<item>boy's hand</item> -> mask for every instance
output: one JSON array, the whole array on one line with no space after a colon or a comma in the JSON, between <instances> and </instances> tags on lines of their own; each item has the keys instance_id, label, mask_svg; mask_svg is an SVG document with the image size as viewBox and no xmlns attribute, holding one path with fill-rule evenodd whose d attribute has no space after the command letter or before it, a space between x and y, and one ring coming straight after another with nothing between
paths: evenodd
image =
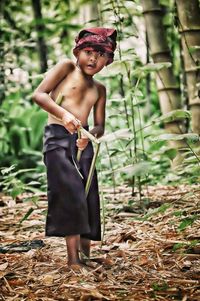
<instances>
[{"instance_id":1,"label":"boy's hand","mask_svg":"<svg viewBox=\"0 0 200 301\"><path fill-rule=\"evenodd\" d=\"M81 125L81 123L74 115L69 112L65 112L62 117L62 122L65 128L72 134L75 132L76 132L77 128Z\"/></svg>"},{"instance_id":2,"label":"boy's hand","mask_svg":"<svg viewBox=\"0 0 200 301\"><path fill-rule=\"evenodd\" d=\"M78 148L82 151L87 147L89 140L85 135L84 137L82 133L82 137L76 140L76 144Z\"/></svg>"}]
</instances>

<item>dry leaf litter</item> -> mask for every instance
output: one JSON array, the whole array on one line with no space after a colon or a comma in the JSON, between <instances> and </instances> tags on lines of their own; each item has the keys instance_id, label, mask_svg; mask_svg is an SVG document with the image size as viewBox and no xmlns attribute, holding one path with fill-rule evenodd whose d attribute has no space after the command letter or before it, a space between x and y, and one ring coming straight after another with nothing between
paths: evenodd
<instances>
[{"instance_id":1,"label":"dry leaf litter","mask_svg":"<svg viewBox=\"0 0 200 301\"><path fill-rule=\"evenodd\" d=\"M64 239L60 238L45 238L44 233L45 216L47 203L45 195L39 195L40 199L36 204L26 200L28 196L31 200L31 195L21 195L15 202L9 197L1 195L0 202L0 251L0 301L30 301L34 300L41 301L65 300L69 301L76 300L82 301L99 300L133 300L137 301L160 300L170 300L193 301L200 300L200 222L199 218L200 210L200 185L188 186L183 185L178 187L160 186L148 187L144 192L143 198L147 201L141 203L132 196L130 188L126 187L118 187L114 195L112 189L103 188L103 208L105 235L102 243L93 243L91 256L98 262L93 268L89 267L84 268L79 271L68 269L67 264L66 249ZM20 223L23 217L30 209L34 211L27 219Z\"/></svg>"}]
</instances>

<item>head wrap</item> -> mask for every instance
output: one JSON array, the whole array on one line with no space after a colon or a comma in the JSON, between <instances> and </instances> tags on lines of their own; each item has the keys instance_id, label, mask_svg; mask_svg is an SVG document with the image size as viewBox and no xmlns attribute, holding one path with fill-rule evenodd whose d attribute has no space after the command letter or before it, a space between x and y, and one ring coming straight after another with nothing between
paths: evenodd
<instances>
[{"instance_id":1,"label":"head wrap","mask_svg":"<svg viewBox=\"0 0 200 301\"><path fill-rule=\"evenodd\" d=\"M73 50L74 55L77 57L78 53L79 50L84 48L91 47L96 50L106 52L108 55L108 61L107 65L112 63L113 62L114 52L116 48L116 44L117 30L113 29L97 27L95 28L90 28L82 30L80 32L76 38L75 39L76 44L74 49Z\"/></svg>"}]
</instances>

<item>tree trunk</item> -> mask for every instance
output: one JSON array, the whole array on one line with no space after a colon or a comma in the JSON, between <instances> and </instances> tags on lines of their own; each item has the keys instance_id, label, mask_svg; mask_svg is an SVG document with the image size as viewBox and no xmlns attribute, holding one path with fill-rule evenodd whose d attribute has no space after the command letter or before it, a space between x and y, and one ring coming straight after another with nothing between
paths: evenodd
<instances>
[{"instance_id":1,"label":"tree trunk","mask_svg":"<svg viewBox=\"0 0 200 301\"><path fill-rule=\"evenodd\" d=\"M150 52L153 59L154 63L172 62L170 51L167 40L165 29L163 25L163 16L161 7L158 0L141 0L146 27L149 44ZM159 97L160 106L163 115L174 110L180 109L182 107L181 100L181 94L179 86L174 75L172 67L168 68L164 68L157 72L156 80ZM173 122L165 124L165 128L167 132L171 133L180 134L185 132L185 128L182 122L177 120ZM178 149L185 147L185 141L172 141L170 145Z\"/></svg>"},{"instance_id":2,"label":"tree trunk","mask_svg":"<svg viewBox=\"0 0 200 301\"><path fill-rule=\"evenodd\" d=\"M151 75L149 72L146 77L146 90L147 104L145 110L145 112L148 118L150 118L152 112L151 111L151 83L150 85L151 81ZM148 39L147 32L145 33L146 41L146 64L150 63L150 58L149 47L149 43Z\"/></svg>"},{"instance_id":3,"label":"tree trunk","mask_svg":"<svg viewBox=\"0 0 200 301\"><path fill-rule=\"evenodd\" d=\"M2 104L5 98L5 53L4 36L4 30L2 29L0 29L1 40L0 41L0 84L0 105ZM3 0L0 4L0 17L3 18L5 7L5 1Z\"/></svg>"},{"instance_id":4,"label":"tree trunk","mask_svg":"<svg viewBox=\"0 0 200 301\"><path fill-rule=\"evenodd\" d=\"M83 24L88 24L84 27L87 27L100 26L99 21L99 17L98 4L93 2L89 3L86 2L85 4L81 5L79 10L79 14L74 20L78 22L76 23ZM92 20L96 20L90 24L89 22Z\"/></svg>"},{"instance_id":5,"label":"tree trunk","mask_svg":"<svg viewBox=\"0 0 200 301\"><path fill-rule=\"evenodd\" d=\"M44 24L42 24L42 17L41 4L40 0L32 0L32 5L34 13L35 21L36 19L36 24L35 26L38 38L37 42L39 54L40 62L40 69L41 73L44 73L47 69L48 68L47 61L47 49L45 41L42 34L44 32L45 28Z\"/></svg>"},{"instance_id":6,"label":"tree trunk","mask_svg":"<svg viewBox=\"0 0 200 301\"><path fill-rule=\"evenodd\" d=\"M181 35L181 39L183 52L184 62L184 66L186 77L187 88L190 108L192 116L192 129L194 133L200 134L200 71L200 10L200 6L198 0L176 0L177 11L178 15L179 25L179 31Z\"/></svg>"}]
</instances>

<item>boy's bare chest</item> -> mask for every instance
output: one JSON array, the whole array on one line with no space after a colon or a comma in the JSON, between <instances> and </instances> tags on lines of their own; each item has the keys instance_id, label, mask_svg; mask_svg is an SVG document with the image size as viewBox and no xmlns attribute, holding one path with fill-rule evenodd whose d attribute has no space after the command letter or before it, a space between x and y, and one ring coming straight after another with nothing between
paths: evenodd
<instances>
[{"instance_id":1,"label":"boy's bare chest","mask_svg":"<svg viewBox=\"0 0 200 301\"><path fill-rule=\"evenodd\" d=\"M86 105L91 105L91 106L97 101L98 97L98 90L96 86L93 82L88 82L76 73L72 73L74 74L69 75L66 79L62 81L59 88L59 92L61 92L63 96L63 101L62 105L64 106L70 104L79 105L83 104Z\"/></svg>"}]
</instances>

